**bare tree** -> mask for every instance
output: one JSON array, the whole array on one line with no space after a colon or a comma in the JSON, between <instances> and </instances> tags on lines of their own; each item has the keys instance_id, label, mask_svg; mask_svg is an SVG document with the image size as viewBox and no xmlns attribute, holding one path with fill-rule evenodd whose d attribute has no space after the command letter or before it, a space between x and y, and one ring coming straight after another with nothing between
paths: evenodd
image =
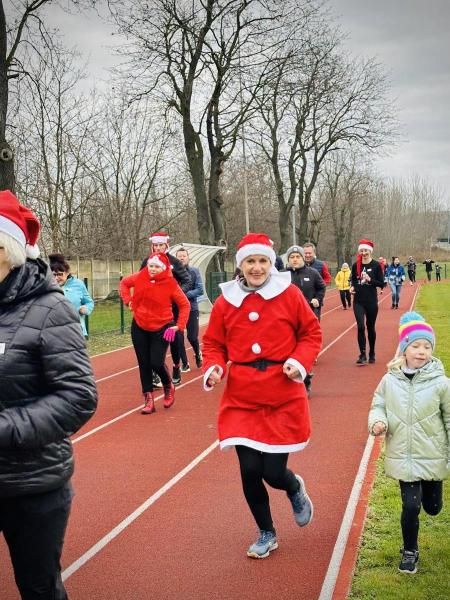
<instances>
[{"instance_id":1,"label":"bare tree","mask_svg":"<svg viewBox=\"0 0 450 600\"><path fill-rule=\"evenodd\" d=\"M296 199L300 211L299 240L301 244L311 237L310 224L310 213L314 190L325 159L332 153L343 148L357 147L373 152L393 142L395 138L395 122L387 96L388 82L379 65L372 59L361 61L349 60L343 52L339 33L324 25L319 31L315 22L312 30L305 29L306 39L296 41L284 58L280 58L276 70L264 81L264 95L259 107L263 126L258 126L257 141L270 161L277 187L277 192L280 208L280 234L282 247L286 248L288 236L288 217Z\"/></svg>"},{"instance_id":2,"label":"bare tree","mask_svg":"<svg viewBox=\"0 0 450 600\"><path fill-rule=\"evenodd\" d=\"M14 152L7 138L9 95L9 84L12 79L17 79L23 72L23 65L18 50L26 38L31 48L34 46L34 40L29 28L30 22L34 21L33 25L38 37L45 41L47 34L44 24L39 15L41 9L45 4L50 4L53 0L20 0L8 6L11 12L11 22L7 24L3 0L0 0L0 189L15 189L14 162Z\"/></svg>"},{"instance_id":3,"label":"bare tree","mask_svg":"<svg viewBox=\"0 0 450 600\"><path fill-rule=\"evenodd\" d=\"M70 251L77 234L74 226L78 213L85 211L91 197L84 185L84 193L80 194L81 181L87 176L86 165L90 164L93 154L92 148L88 142L93 122L94 103L88 101L76 91L77 85L83 75L83 69L76 66L78 56L76 52L67 50L52 42L50 47L39 55L27 56L27 76L19 84L19 118L15 132L17 149L27 158L17 165L19 177L19 190L24 191L39 215L51 250Z\"/></svg>"},{"instance_id":4,"label":"bare tree","mask_svg":"<svg viewBox=\"0 0 450 600\"><path fill-rule=\"evenodd\" d=\"M132 75L136 97L153 93L167 107L175 110L181 120L186 158L193 185L196 204L199 236L202 243L220 242L226 237L221 184L224 165L234 150L242 123L248 118L258 85L258 78L245 76L260 70L267 62L267 56L263 51L273 29L280 28L276 18L284 11L283 3L264 0L157 0L144 4L137 0L125 3L109 0L116 23L131 42L123 50L129 61L125 67ZM239 83L244 68L245 89L242 95Z\"/></svg>"},{"instance_id":5,"label":"bare tree","mask_svg":"<svg viewBox=\"0 0 450 600\"><path fill-rule=\"evenodd\" d=\"M357 158L354 153L338 153L330 158L326 163L323 173L321 185L322 191L326 199L326 203L330 212L334 240L336 261L339 266L345 261L349 263L354 252L355 228L358 223L357 216L363 212L368 216L364 209L373 180L367 169Z\"/></svg>"},{"instance_id":6,"label":"bare tree","mask_svg":"<svg viewBox=\"0 0 450 600\"><path fill-rule=\"evenodd\" d=\"M107 224L108 246L133 258L137 257L148 234L149 222L155 227L167 225L184 210L173 201L182 178L176 154L171 147L176 147L179 142L169 121L159 114L150 100L145 98L130 105L126 93L114 90L114 101L105 96L100 111L102 116L92 137L91 144L97 148L89 169L97 188L96 201L102 208L102 220ZM163 205L167 210L161 211L159 205Z\"/></svg>"}]
</instances>

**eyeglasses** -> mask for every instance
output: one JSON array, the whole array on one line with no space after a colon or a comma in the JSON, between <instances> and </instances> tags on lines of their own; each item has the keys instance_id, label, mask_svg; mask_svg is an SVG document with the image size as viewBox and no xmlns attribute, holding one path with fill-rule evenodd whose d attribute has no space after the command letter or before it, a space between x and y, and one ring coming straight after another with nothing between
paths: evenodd
<instances>
[{"instance_id":1,"label":"eyeglasses","mask_svg":"<svg viewBox=\"0 0 450 600\"><path fill-rule=\"evenodd\" d=\"M62 276L66 273L63 271L52 271L53 273L53 275L58 276Z\"/></svg>"}]
</instances>

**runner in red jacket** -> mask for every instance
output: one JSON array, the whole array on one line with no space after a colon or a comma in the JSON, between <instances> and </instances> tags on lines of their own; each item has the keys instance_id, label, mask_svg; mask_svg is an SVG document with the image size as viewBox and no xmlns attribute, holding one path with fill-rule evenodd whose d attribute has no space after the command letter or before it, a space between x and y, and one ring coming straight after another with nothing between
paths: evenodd
<instances>
[{"instance_id":1,"label":"runner in red jacket","mask_svg":"<svg viewBox=\"0 0 450 600\"><path fill-rule=\"evenodd\" d=\"M279 273L273 267L276 258L268 237L263 234L247 234L239 245L236 260L241 272L240 278L221 285L222 293L214 305L208 327L203 339L204 376L205 388L210 389L224 378L227 362L231 361L227 382L221 401L218 419L218 429L221 449L235 446L239 458L244 494L260 531L257 541L248 548L247 555L253 558L264 558L278 546L271 515L268 496L264 481L272 487L285 490L292 505L296 524L306 526L312 520L313 508L302 479L287 468L289 452L299 451L306 446L310 438L311 426L308 402L303 380L312 367L321 346L322 336L319 322L299 289L291 283L290 273Z\"/></svg>"},{"instance_id":2,"label":"runner in red jacket","mask_svg":"<svg viewBox=\"0 0 450 600\"><path fill-rule=\"evenodd\" d=\"M153 387L153 371L159 375L163 384L164 394L164 407L169 408L174 402L175 389L168 370L165 364L165 357L169 342L175 338L176 331L183 331L188 319L190 308L190 303L176 281L172 274L169 260L165 253L155 253L150 256L146 266L139 272L126 277L120 282L120 294L124 302L133 312L133 319L131 327L131 335L138 362L144 400L143 414L152 414L155 410ZM179 307L179 314L176 324L173 317L172 302Z\"/></svg>"}]
</instances>

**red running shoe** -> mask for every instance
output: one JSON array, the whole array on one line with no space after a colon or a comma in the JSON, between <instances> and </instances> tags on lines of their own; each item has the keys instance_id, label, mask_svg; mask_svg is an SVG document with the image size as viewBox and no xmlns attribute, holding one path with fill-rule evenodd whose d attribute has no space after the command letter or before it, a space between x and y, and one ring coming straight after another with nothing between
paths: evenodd
<instances>
[{"instance_id":1,"label":"red running shoe","mask_svg":"<svg viewBox=\"0 0 450 600\"><path fill-rule=\"evenodd\" d=\"M153 392L146 392L144 395L144 406L141 411L141 414L151 414L155 412L156 412L155 404L154 400L154 396Z\"/></svg>"},{"instance_id":2,"label":"red running shoe","mask_svg":"<svg viewBox=\"0 0 450 600\"><path fill-rule=\"evenodd\" d=\"M163 386L164 392L164 399L163 404L164 408L169 408L173 405L174 401L175 391L175 387L172 382L168 384Z\"/></svg>"}]
</instances>

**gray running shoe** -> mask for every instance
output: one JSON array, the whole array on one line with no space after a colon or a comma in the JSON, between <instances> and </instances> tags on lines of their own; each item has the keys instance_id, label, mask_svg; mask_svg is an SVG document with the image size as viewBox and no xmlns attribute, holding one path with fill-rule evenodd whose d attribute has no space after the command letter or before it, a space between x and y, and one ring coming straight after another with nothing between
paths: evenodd
<instances>
[{"instance_id":1,"label":"gray running shoe","mask_svg":"<svg viewBox=\"0 0 450 600\"><path fill-rule=\"evenodd\" d=\"M248 548L247 552L247 556L253 558L258 559L268 557L270 552L278 548L278 546L275 532L271 531L260 530L260 535L258 539Z\"/></svg>"},{"instance_id":2,"label":"gray running shoe","mask_svg":"<svg viewBox=\"0 0 450 600\"><path fill-rule=\"evenodd\" d=\"M400 551L402 558L398 568L398 572L409 574L415 574L417 571L417 565L419 557L419 552L416 550L410 551L402 549Z\"/></svg>"},{"instance_id":3,"label":"gray running shoe","mask_svg":"<svg viewBox=\"0 0 450 600\"><path fill-rule=\"evenodd\" d=\"M299 490L292 496L288 494L288 497L292 505L295 521L299 527L303 527L309 524L313 517L313 505L306 491L306 488L303 479L297 473L295 476L299 483Z\"/></svg>"}]
</instances>

